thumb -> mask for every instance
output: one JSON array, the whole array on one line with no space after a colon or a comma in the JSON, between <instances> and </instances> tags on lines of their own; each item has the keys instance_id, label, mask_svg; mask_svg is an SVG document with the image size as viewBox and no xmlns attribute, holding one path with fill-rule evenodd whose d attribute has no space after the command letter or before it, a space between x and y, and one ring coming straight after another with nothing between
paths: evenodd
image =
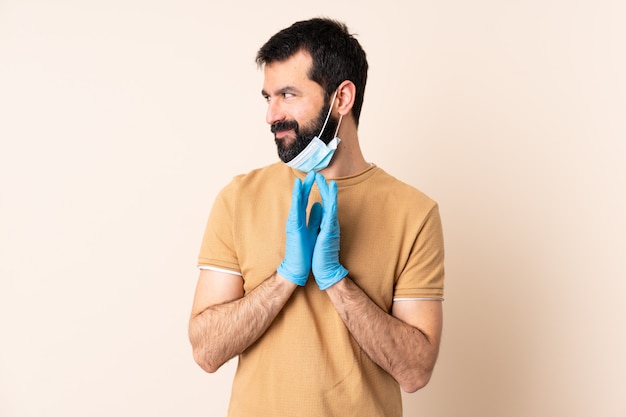
<instances>
[{"instance_id":1,"label":"thumb","mask_svg":"<svg viewBox=\"0 0 626 417\"><path fill-rule=\"evenodd\" d=\"M309 217L308 230L317 233L319 230L322 219L322 207L320 203L316 201L311 208Z\"/></svg>"}]
</instances>

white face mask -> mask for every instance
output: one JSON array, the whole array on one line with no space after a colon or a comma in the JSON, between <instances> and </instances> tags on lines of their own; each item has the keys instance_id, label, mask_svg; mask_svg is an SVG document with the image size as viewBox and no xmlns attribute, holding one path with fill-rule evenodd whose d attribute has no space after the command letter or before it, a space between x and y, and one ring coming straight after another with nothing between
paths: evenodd
<instances>
[{"instance_id":1,"label":"white face mask","mask_svg":"<svg viewBox=\"0 0 626 417\"><path fill-rule=\"evenodd\" d=\"M328 166L338 145L341 140L337 135L343 116L341 115L333 138L327 145L319 138L324 130L332 111L332 107L337 94L336 90L331 102L329 111L326 117L325 121L319 134L313 138L306 148L301 151L298 155L285 164L300 171L307 173L311 171L320 171Z\"/></svg>"}]
</instances>

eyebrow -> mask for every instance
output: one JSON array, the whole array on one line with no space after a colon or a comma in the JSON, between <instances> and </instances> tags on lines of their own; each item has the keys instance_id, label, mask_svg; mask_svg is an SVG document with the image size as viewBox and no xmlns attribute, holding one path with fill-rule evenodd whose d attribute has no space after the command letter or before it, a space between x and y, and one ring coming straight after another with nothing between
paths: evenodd
<instances>
[{"instance_id":1,"label":"eyebrow","mask_svg":"<svg viewBox=\"0 0 626 417\"><path fill-rule=\"evenodd\" d=\"M275 92L275 95L279 95L287 93L300 93L300 90L295 87L291 86L286 86L279 89ZM261 93L263 97L267 97L270 96L270 95L264 88L261 92Z\"/></svg>"}]
</instances>

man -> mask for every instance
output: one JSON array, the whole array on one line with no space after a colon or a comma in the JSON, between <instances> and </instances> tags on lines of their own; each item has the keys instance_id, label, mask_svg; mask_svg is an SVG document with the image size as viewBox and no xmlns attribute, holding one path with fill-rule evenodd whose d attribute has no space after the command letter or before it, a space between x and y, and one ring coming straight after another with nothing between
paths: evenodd
<instances>
[{"instance_id":1,"label":"man","mask_svg":"<svg viewBox=\"0 0 626 417\"><path fill-rule=\"evenodd\" d=\"M443 269L443 240L437 204L419 191L395 179L362 157L357 132L368 68L365 52L343 24L323 18L296 23L273 36L258 52L257 61L264 71L263 95L268 105L266 119L271 128L282 161L235 178L217 197L207 225L199 257L200 272L193 305L189 331L195 360L206 372L214 372L232 357L239 356L229 409L229 416L400 416L402 412L400 388L411 393L428 383L438 354L442 325Z\"/></svg>"}]
</instances>

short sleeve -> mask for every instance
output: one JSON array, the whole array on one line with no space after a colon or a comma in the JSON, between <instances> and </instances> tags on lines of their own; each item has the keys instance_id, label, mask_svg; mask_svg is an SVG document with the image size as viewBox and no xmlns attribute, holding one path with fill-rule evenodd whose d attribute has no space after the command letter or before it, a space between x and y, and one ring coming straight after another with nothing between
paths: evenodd
<instances>
[{"instance_id":1,"label":"short sleeve","mask_svg":"<svg viewBox=\"0 0 626 417\"><path fill-rule=\"evenodd\" d=\"M443 299L444 291L444 243L442 226L438 207L436 203L425 217L421 227L415 239L410 256L404 269L396 284L394 291L394 299L411 298Z\"/></svg>"},{"instance_id":2,"label":"short sleeve","mask_svg":"<svg viewBox=\"0 0 626 417\"><path fill-rule=\"evenodd\" d=\"M235 180L219 192L216 198L210 213L206 226L198 258L198 266L209 266L240 273L240 268L235 248L234 233L234 217L236 208L237 194L237 188Z\"/></svg>"}]
</instances>

